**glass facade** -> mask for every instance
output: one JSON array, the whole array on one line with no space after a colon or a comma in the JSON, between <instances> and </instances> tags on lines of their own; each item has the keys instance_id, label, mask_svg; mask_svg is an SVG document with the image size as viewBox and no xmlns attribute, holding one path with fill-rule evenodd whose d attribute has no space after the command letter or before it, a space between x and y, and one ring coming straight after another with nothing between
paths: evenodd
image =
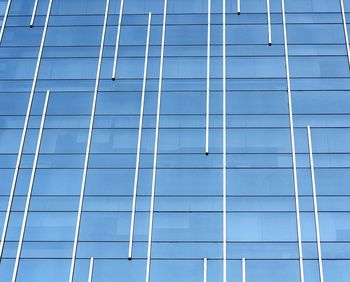
<instances>
[{"instance_id":1,"label":"glass facade","mask_svg":"<svg viewBox=\"0 0 350 282\"><path fill-rule=\"evenodd\" d=\"M350 0L0 0L1 27L0 40L0 281L37 282L80 282L84 281L167 282L346 282L350 281L350 47Z\"/></svg>"}]
</instances>

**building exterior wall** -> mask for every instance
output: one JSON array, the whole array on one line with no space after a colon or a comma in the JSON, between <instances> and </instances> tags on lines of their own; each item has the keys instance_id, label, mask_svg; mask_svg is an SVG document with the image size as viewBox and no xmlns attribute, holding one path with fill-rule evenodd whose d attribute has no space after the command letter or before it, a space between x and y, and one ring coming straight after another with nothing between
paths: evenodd
<instances>
[{"instance_id":1,"label":"building exterior wall","mask_svg":"<svg viewBox=\"0 0 350 282\"><path fill-rule=\"evenodd\" d=\"M0 46L0 281L51 282L109 281L132 282L237 282L350 282L350 58L347 22L350 17L350 0L11 0L0 0L1 19Z\"/></svg>"}]
</instances>

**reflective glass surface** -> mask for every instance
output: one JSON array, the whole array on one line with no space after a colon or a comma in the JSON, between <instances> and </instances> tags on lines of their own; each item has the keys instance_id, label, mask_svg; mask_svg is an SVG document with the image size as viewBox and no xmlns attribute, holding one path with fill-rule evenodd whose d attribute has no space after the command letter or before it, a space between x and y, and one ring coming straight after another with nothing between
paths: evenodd
<instances>
[{"instance_id":1,"label":"reflective glass surface","mask_svg":"<svg viewBox=\"0 0 350 282\"><path fill-rule=\"evenodd\" d=\"M119 281L126 282L218 282L348 282L350 275L350 76L349 61L350 0L46 0L40 1L28 0L0 0L0 233L0 281L47 282Z\"/></svg>"}]
</instances>

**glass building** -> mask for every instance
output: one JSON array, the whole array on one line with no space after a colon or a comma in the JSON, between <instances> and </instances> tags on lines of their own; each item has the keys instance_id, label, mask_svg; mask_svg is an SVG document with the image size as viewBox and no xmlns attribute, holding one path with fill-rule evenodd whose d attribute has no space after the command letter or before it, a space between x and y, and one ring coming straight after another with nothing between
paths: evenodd
<instances>
[{"instance_id":1,"label":"glass building","mask_svg":"<svg viewBox=\"0 0 350 282\"><path fill-rule=\"evenodd\" d=\"M198 282L350 282L350 50L349 46L350 0L0 0L1 24L0 41L0 281L39 282Z\"/></svg>"}]
</instances>

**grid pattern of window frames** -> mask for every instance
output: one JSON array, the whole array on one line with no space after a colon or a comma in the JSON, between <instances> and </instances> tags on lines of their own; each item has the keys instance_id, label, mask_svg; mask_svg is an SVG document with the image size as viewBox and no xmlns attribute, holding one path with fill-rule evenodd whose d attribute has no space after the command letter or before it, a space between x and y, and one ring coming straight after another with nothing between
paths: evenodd
<instances>
[{"instance_id":1,"label":"grid pattern of window frames","mask_svg":"<svg viewBox=\"0 0 350 282\"><path fill-rule=\"evenodd\" d=\"M111 281L134 282L350 282L350 91L350 0L0 0L0 281L37 282L104 282Z\"/></svg>"}]
</instances>

